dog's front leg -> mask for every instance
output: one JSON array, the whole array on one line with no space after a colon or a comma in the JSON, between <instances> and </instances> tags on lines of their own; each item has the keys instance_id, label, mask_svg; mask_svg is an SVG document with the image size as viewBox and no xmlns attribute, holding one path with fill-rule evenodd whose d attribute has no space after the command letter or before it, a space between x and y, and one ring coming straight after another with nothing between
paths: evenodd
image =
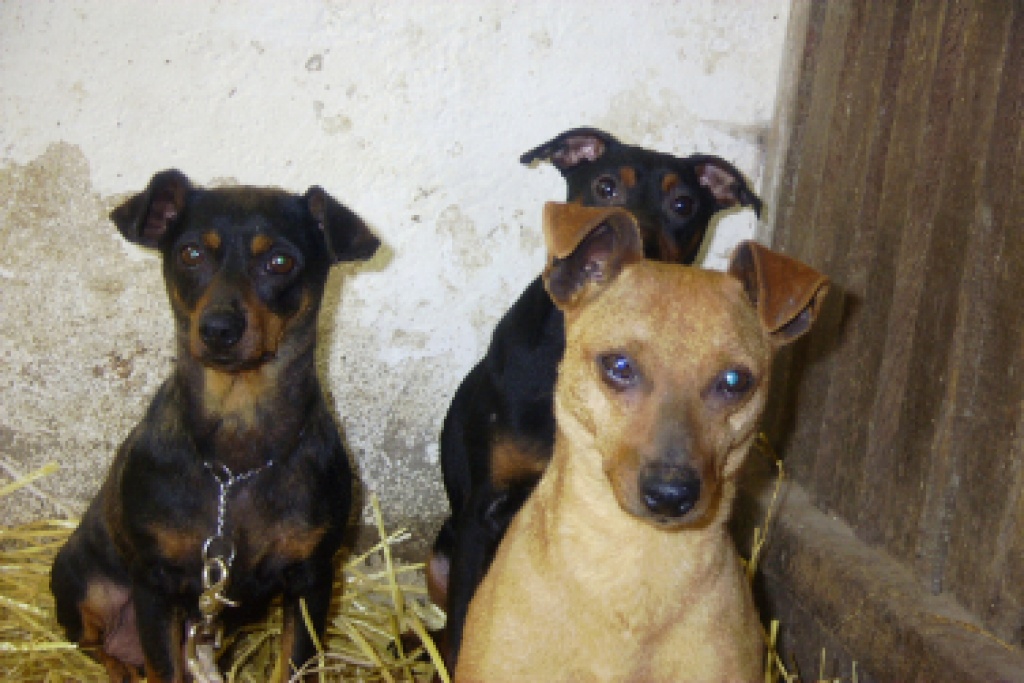
<instances>
[{"instance_id":1,"label":"dog's front leg","mask_svg":"<svg viewBox=\"0 0 1024 683\"><path fill-rule=\"evenodd\" d=\"M304 606L317 639L322 645L333 587L334 567L330 561L308 561L289 571L289 582L283 597L283 620L280 657L274 671L273 682L282 683L289 680L294 673L318 653L302 611ZM315 674L308 674L304 679L315 680Z\"/></svg>"},{"instance_id":2,"label":"dog's front leg","mask_svg":"<svg viewBox=\"0 0 1024 683\"><path fill-rule=\"evenodd\" d=\"M183 646L182 637L183 633L184 615L180 607L163 593L142 582L137 581L134 585L133 594L140 639L145 659L145 669L147 683L184 683Z\"/></svg>"}]
</instances>

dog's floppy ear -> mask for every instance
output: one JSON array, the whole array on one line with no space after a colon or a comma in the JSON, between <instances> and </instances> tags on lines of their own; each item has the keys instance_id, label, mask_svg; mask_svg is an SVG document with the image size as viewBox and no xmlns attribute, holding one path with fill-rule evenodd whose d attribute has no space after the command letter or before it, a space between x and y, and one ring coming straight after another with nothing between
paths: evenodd
<instances>
[{"instance_id":1,"label":"dog's floppy ear","mask_svg":"<svg viewBox=\"0 0 1024 683\"><path fill-rule=\"evenodd\" d=\"M693 155L687 158L695 167L699 183L711 192L716 201L716 208L720 210L739 205L752 207L756 215L760 218L762 202L749 188L743 176L733 165L717 156L707 155Z\"/></svg>"},{"instance_id":2,"label":"dog's floppy ear","mask_svg":"<svg viewBox=\"0 0 1024 683\"><path fill-rule=\"evenodd\" d=\"M341 204L319 186L309 187L305 197L308 207L323 232L332 262L367 260L373 256L380 244L379 239L373 235L363 221L349 209Z\"/></svg>"},{"instance_id":3,"label":"dog's floppy ear","mask_svg":"<svg viewBox=\"0 0 1024 683\"><path fill-rule=\"evenodd\" d=\"M188 178L178 170L170 169L155 174L146 189L130 198L113 210L109 216L120 232L128 241L148 247L156 247L161 239L166 233L170 224L179 214L184 206L188 194L192 189L192 185Z\"/></svg>"},{"instance_id":4,"label":"dog's floppy ear","mask_svg":"<svg viewBox=\"0 0 1024 683\"><path fill-rule=\"evenodd\" d=\"M729 273L741 280L748 297L757 310L763 328L777 346L790 343L808 331L817 316L829 288L828 278L805 264L752 241L743 241L735 248L729 267Z\"/></svg>"},{"instance_id":5,"label":"dog's floppy ear","mask_svg":"<svg viewBox=\"0 0 1024 683\"><path fill-rule=\"evenodd\" d=\"M610 145L618 144L617 140L609 134L594 128L577 128L562 133L551 140L527 152L520 157L520 162L526 166L536 161L548 160L563 173L585 161L594 161L603 156Z\"/></svg>"},{"instance_id":6,"label":"dog's floppy ear","mask_svg":"<svg viewBox=\"0 0 1024 683\"><path fill-rule=\"evenodd\" d=\"M577 305L613 280L627 263L641 259L643 255L641 235L635 218L626 210L613 207L586 207L581 205L549 202L544 207L544 232L548 253L548 262L543 275L544 284L555 304L563 310Z\"/></svg>"}]
</instances>

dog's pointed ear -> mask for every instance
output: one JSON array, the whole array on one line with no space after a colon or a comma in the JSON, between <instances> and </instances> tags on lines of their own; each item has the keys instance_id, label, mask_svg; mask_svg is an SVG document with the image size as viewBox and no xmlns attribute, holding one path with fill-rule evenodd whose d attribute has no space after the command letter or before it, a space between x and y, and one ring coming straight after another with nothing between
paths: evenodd
<instances>
[{"instance_id":1,"label":"dog's pointed ear","mask_svg":"<svg viewBox=\"0 0 1024 683\"><path fill-rule=\"evenodd\" d=\"M192 188L192 184L186 176L178 170L170 169L155 174L146 189L130 198L113 210L109 216L120 232L128 241L148 247L155 248L166 233L172 221L179 215Z\"/></svg>"},{"instance_id":2,"label":"dog's pointed ear","mask_svg":"<svg viewBox=\"0 0 1024 683\"><path fill-rule=\"evenodd\" d=\"M715 198L717 211L737 206L747 206L752 207L756 215L760 218L762 206L762 200L752 192L742 174L731 164L720 157L709 155L694 155L688 158L694 165L699 183L711 192Z\"/></svg>"},{"instance_id":3,"label":"dog's pointed ear","mask_svg":"<svg viewBox=\"0 0 1024 683\"><path fill-rule=\"evenodd\" d=\"M529 165L536 161L549 161L563 173L585 161L594 161L604 155L609 146L618 144L617 140L609 134L594 128L577 128L562 133L551 140L527 152L520 157L520 162L525 165Z\"/></svg>"},{"instance_id":4,"label":"dog's pointed ear","mask_svg":"<svg viewBox=\"0 0 1024 683\"><path fill-rule=\"evenodd\" d=\"M808 331L816 318L829 288L828 278L814 269L796 260L751 241L744 241L737 246L730 261L729 272L740 280L749 299L756 309L763 328L775 345L780 346L794 341Z\"/></svg>"},{"instance_id":5,"label":"dog's pointed ear","mask_svg":"<svg viewBox=\"0 0 1024 683\"><path fill-rule=\"evenodd\" d=\"M319 186L314 186L309 188L305 196L308 208L318 223L323 233L332 262L367 260L373 256L380 245L380 241L357 215L341 204Z\"/></svg>"},{"instance_id":6,"label":"dog's pointed ear","mask_svg":"<svg viewBox=\"0 0 1024 683\"><path fill-rule=\"evenodd\" d=\"M641 236L636 219L626 210L613 207L585 207L581 205L549 202L544 207L544 232L548 253L548 262L543 275L544 284L554 303L562 310L575 307L612 281L626 264L643 258L643 250Z\"/></svg>"}]
</instances>

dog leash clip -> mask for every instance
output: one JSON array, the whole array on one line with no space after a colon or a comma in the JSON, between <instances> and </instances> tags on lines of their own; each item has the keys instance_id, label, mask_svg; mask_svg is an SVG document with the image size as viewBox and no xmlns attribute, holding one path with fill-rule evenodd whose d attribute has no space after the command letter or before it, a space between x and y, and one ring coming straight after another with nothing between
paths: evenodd
<instances>
[{"instance_id":1,"label":"dog leash clip","mask_svg":"<svg viewBox=\"0 0 1024 683\"><path fill-rule=\"evenodd\" d=\"M222 644L223 629L217 618L225 606L237 606L237 603L229 599L224 595L230 579L228 564L230 560L218 555L208 556L209 541L204 547L204 564L202 573L203 591L200 595L198 602L201 620L190 625L187 636L186 647L187 666L196 683L224 683L217 668L214 653Z\"/></svg>"},{"instance_id":2,"label":"dog leash clip","mask_svg":"<svg viewBox=\"0 0 1024 683\"><path fill-rule=\"evenodd\" d=\"M186 662L188 670L194 683L225 683L216 665L214 651L220 647L221 632L219 628L212 634L207 631L208 624L204 621L191 624L188 630L186 646Z\"/></svg>"},{"instance_id":3,"label":"dog leash clip","mask_svg":"<svg viewBox=\"0 0 1024 683\"><path fill-rule=\"evenodd\" d=\"M199 609L204 621L214 621L225 606L237 607L238 603L227 598L224 594L229 582L229 571L227 562L221 556L215 556L205 560L202 574L203 590L199 598Z\"/></svg>"},{"instance_id":4,"label":"dog leash clip","mask_svg":"<svg viewBox=\"0 0 1024 683\"><path fill-rule=\"evenodd\" d=\"M233 486L250 478L274 464L269 460L264 466L236 475L224 464L217 466L208 462L203 465L210 471L218 486L216 530L214 534L206 539L202 548L202 592L199 597L198 604L201 619L188 627L186 641L186 666L195 683L225 683L216 665L215 652L222 647L223 627L219 620L219 615L225 606L238 607L237 603L224 596L230 580L230 569L235 557L235 547L230 537L224 533L228 493Z\"/></svg>"}]
</instances>

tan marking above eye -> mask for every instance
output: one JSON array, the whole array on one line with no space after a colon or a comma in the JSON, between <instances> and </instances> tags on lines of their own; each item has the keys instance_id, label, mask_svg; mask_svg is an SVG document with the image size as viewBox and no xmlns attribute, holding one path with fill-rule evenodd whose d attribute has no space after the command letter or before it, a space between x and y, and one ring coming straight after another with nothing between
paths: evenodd
<instances>
[{"instance_id":1,"label":"tan marking above eye","mask_svg":"<svg viewBox=\"0 0 1024 683\"><path fill-rule=\"evenodd\" d=\"M637 185L637 175L635 169L629 166L625 166L620 169L620 177L623 183L627 188L631 189Z\"/></svg>"},{"instance_id":2,"label":"tan marking above eye","mask_svg":"<svg viewBox=\"0 0 1024 683\"><path fill-rule=\"evenodd\" d=\"M267 235L260 234L254 237L251 242L250 248L253 255L260 255L266 253L273 245L273 240Z\"/></svg>"},{"instance_id":3,"label":"tan marking above eye","mask_svg":"<svg viewBox=\"0 0 1024 683\"><path fill-rule=\"evenodd\" d=\"M662 191L667 193L681 183L680 178L675 174L669 173L662 180L661 187Z\"/></svg>"},{"instance_id":4,"label":"tan marking above eye","mask_svg":"<svg viewBox=\"0 0 1024 683\"><path fill-rule=\"evenodd\" d=\"M221 245L221 238L219 234L213 231L209 231L202 235L202 241L205 246L212 251L215 251L219 249Z\"/></svg>"}]
</instances>

